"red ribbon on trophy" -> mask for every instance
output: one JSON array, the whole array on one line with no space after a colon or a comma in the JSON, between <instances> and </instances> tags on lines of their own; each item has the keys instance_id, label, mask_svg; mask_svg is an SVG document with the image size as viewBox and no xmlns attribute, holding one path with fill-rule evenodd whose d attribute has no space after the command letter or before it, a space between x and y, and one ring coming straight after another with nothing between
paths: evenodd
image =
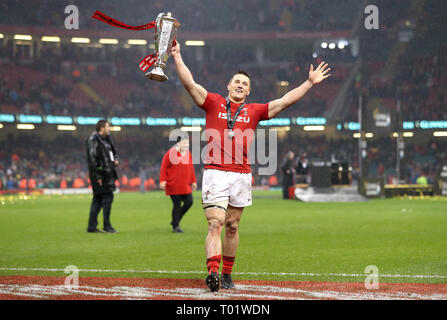
<instances>
[{"instance_id":1,"label":"red ribbon on trophy","mask_svg":"<svg viewBox=\"0 0 447 320\"><path fill-rule=\"evenodd\" d=\"M93 15L92 18L94 18L113 26L129 30L145 30L150 29L156 27L156 22L155 20L143 25L137 26L131 26L112 18L97 10Z\"/></svg>"},{"instance_id":2,"label":"red ribbon on trophy","mask_svg":"<svg viewBox=\"0 0 447 320\"><path fill-rule=\"evenodd\" d=\"M152 54L147 56L140 62L139 66L141 70L145 73L151 66L157 62L158 58L156 54Z\"/></svg>"},{"instance_id":3,"label":"red ribbon on trophy","mask_svg":"<svg viewBox=\"0 0 447 320\"><path fill-rule=\"evenodd\" d=\"M97 10L96 10L92 17L98 20L106 23L113 26L129 30L147 30L153 28L157 28L156 23L156 19L146 24L137 26L131 26L112 18ZM158 54L157 54L152 54L147 56L140 62L139 66L142 71L145 72L154 64L158 61ZM173 46L176 46L176 39L174 38L173 42Z\"/></svg>"}]
</instances>

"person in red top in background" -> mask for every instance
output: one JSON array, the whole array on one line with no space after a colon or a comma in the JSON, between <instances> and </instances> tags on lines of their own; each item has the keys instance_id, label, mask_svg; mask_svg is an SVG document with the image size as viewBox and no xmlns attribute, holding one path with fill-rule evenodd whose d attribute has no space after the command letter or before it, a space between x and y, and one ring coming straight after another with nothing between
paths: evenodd
<instances>
[{"instance_id":1,"label":"person in red top in background","mask_svg":"<svg viewBox=\"0 0 447 320\"><path fill-rule=\"evenodd\" d=\"M202 202L208 224L208 234L205 242L208 274L205 283L213 291L218 291L220 287L219 271L221 260L223 261L222 276L222 288L227 289L235 288L231 278L231 274L239 241L238 227L244 207L252 205L251 188L251 169L248 160L248 150L258 123L275 117L284 110L295 104L305 96L311 89L315 85L330 77L328 65L323 60L316 69L311 65L307 80L299 86L291 90L282 97L263 104L245 102L251 90L251 80L249 75L243 70L236 72L229 81L227 85L228 94L226 98L221 95L209 92L195 81L192 74L183 61L180 51L180 45L178 41L171 51L179 78L196 105L205 111L206 115L207 157L203 176L202 191ZM223 242L221 240L221 233L225 226L225 232Z\"/></svg>"},{"instance_id":2,"label":"person in red top in background","mask_svg":"<svg viewBox=\"0 0 447 320\"><path fill-rule=\"evenodd\" d=\"M192 162L192 157L189 151L189 137L179 138L178 141L175 146L168 151L163 158L160 170L160 188L165 190L166 195L170 196L173 203L172 216L171 224L173 228L173 233L183 233L183 230L179 226L180 221L193 204L192 192L196 190L197 186L194 168Z\"/></svg>"}]
</instances>

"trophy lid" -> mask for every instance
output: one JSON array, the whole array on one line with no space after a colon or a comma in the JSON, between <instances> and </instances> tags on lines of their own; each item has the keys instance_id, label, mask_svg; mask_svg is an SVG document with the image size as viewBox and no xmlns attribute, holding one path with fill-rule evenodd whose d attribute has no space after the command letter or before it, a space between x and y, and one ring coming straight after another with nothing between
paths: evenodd
<instances>
[{"instance_id":1,"label":"trophy lid","mask_svg":"<svg viewBox=\"0 0 447 320\"><path fill-rule=\"evenodd\" d=\"M162 15L162 18L168 18L170 20L174 21L174 25L178 28L181 25L176 18L173 17L171 12L167 12L166 14L164 13L159 14Z\"/></svg>"}]
</instances>

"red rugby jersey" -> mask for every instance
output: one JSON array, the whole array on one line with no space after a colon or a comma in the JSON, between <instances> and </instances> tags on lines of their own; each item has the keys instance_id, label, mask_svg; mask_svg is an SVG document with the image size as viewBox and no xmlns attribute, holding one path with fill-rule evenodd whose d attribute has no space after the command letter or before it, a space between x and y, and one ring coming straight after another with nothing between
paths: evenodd
<instances>
[{"instance_id":1,"label":"red rugby jersey","mask_svg":"<svg viewBox=\"0 0 447 320\"><path fill-rule=\"evenodd\" d=\"M249 148L259 121L268 120L268 104L262 104L254 103L246 104L240 113L233 128L235 135L232 139L228 135L229 131L227 121L226 99L220 95L215 93L208 93L205 102L201 107L206 113L207 155L204 168L244 173L250 173L251 169L248 157ZM231 109L231 118L233 118L238 108L241 104L230 103Z\"/></svg>"},{"instance_id":2,"label":"red rugby jersey","mask_svg":"<svg viewBox=\"0 0 447 320\"><path fill-rule=\"evenodd\" d=\"M173 195L188 194L192 192L191 184L196 182L196 180L191 153L187 150L183 156L174 146L167 152L163 158L160 170L160 181L166 181L166 186L165 191L166 195Z\"/></svg>"}]
</instances>

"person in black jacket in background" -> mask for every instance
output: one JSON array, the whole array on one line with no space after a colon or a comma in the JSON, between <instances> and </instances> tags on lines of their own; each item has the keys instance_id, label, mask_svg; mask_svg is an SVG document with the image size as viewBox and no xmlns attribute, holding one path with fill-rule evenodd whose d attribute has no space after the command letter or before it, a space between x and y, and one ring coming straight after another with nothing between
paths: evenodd
<instances>
[{"instance_id":1,"label":"person in black jacket in background","mask_svg":"<svg viewBox=\"0 0 447 320\"><path fill-rule=\"evenodd\" d=\"M296 169L297 179L297 183L307 184L307 179L309 172L309 161L307 157L307 153L303 151L300 156L297 163Z\"/></svg>"},{"instance_id":2,"label":"person in black jacket in background","mask_svg":"<svg viewBox=\"0 0 447 320\"><path fill-rule=\"evenodd\" d=\"M283 199L289 199L289 187L293 186L295 183L295 175L294 156L294 152L290 150L287 154L286 158L284 160L282 167L282 175L283 173L282 179L283 195Z\"/></svg>"},{"instance_id":3,"label":"person in black jacket in background","mask_svg":"<svg viewBox=\"0 0 447 320\"><path fill-rule=\"evenodd\" d=\"M116 151L110 138L110 124L105 120L99 120L96 125L96 131L91 134L87 141L87 154L89 173L93 193L93 197L90 209L90 214L88 224L87 232L95 233L99 233L103 232L97 228L97 217L102 207L103 211L103 227L104 232L114 233L118 232L111 226L110 219L111 208L114 196L113 192L116 190L115 181L118 177L115 169L119 164Z\"/></svg>"}]
</instances>

